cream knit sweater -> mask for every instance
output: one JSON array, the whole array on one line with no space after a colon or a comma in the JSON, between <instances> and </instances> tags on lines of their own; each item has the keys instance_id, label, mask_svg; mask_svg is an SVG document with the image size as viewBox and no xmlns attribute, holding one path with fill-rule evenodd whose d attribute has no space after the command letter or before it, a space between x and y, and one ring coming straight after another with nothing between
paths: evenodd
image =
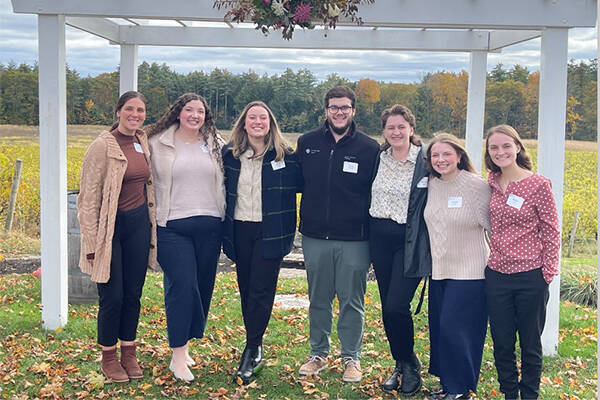
<instances>
[{"instance_id":1,"label":"cream knit sweater","mask_svg":"<svg viewBox=\"0 0 600 400\"><path fill-rule=\"evenodd\" d=\"M449 181L444 181L438 178L430 179L428 187L428 198L424 216L429 232L432 260L432 279L437 280L448 279L467 280L484 279L484 271L489 254L489 248L484 237L484 230L491 231L489 211L489 204L491 197L491 188L481 177L467 171L461 170L455 178Z\"/></svg>"}]
</instances>

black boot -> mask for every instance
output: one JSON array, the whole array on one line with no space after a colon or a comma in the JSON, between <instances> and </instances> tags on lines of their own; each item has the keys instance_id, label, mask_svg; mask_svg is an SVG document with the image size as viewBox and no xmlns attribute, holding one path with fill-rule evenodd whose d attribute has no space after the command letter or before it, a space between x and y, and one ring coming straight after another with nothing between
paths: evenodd
<instances>
[{"instance_id":1,"label":"black boot","mask_svg":"<svg viewBox=\"0 0 600 400\"><path fill-rule=\"evenodd\" d=\"M250 380L255 373L259 371L262 367L263 350L261 346L251 348L246 346L243 352L238 370L236 376L240 378L245 385L250 383Z\"/></svg>"},{"instance_id":2,"label":"black boot","mask_svg":"<svg viewBox=\"0 0 600 400\"><path fill-rule=\"evenodd\" d=\"M382 389L387 392L392 391L397 391L400 385L399 380L402 373L402 361L396 361L396 365L393 372L390 376L385 382L382 386Z\"/></svg>"},{"instance_id":3,"label":"black boot","mask_svg":"<svg viewBox=\"0 0 600 400\"><path fill-rule=\"evenodd\" d=\"M411 396L420 390L422 385L421 372L421 364L417 356L413 353L408 360L402 362L402 372L401 393L407 396Z\"/></svg>"}]
</instances>

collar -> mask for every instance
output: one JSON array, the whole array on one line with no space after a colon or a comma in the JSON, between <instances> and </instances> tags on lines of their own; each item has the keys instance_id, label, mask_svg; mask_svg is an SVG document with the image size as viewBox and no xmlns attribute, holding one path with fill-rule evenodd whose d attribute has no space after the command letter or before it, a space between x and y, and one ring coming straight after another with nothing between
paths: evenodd
<instances>
[{"instance_id":1,"label":"collar","mask_svg":"<svg viewBox=\"0 0 600 400\"><path fill-rule=\"evenodd\" d=\"M387 158L397 162L403 162L401 163L411 162L412 164L416 164L420 150L421 150L421 146L417 146L412 144L410 144L409 153L408 153L406 161L399 161L395 159L392 155L392 148L390 147L381 154L385 154Z\"/></svg>"}]
</instances>

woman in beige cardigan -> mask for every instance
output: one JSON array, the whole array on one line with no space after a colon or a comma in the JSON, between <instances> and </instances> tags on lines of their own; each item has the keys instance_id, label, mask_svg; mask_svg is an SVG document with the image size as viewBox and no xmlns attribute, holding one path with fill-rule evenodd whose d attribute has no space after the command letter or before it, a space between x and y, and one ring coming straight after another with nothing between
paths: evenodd
<instances>
[{"instance_id":1,"label":"woman in beige cardigan","mask_svg":"<svg viewBox=\"0 0 600 400\"><path fill-rule=\"evenodd\" d=\"M211 112L205 99L195 93L187 93L180 96L160 119L148 129L152 168L155 183L157 211L158 260L164 272L164 294L169 344L172 349L170 368L176 378L190 382L194 377L188 366L195 363L188 353L188 343L190 339L203 337L213 290L221 244L222 220L225 214L225 193L221 152L223 141L217 132Z\"/></svg>"},{"instance_id":2,"label":"woman in beige cardigan","mask_svg":"<svg viewBox=\"0 0 600 400\"><path fill-rule=\"evenodd\" d=\"M80 193L78 199L78 216L81 228L81 248L80 269L91 276L92 281L97 282L99 298L98 325L98 342L102 348L102 371L109 381L120 383L143 378L143 373L137 361L135 341L140 310L140 299L148 266L156 264L154 196L149 161L149 151L146 136L140 128L146 116L145 99L139 92L131 91L123 94L118 100L115 113L119 121L108 131L102 132L91 144L84 157L81 173ZM116 344L120 340L121 358L119 362L116 355Z\"/></svg>"}]
</instances>

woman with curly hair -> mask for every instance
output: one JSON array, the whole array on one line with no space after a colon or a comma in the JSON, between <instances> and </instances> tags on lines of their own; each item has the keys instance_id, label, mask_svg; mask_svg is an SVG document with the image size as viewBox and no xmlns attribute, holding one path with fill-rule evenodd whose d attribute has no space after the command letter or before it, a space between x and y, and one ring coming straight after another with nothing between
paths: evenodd
<instances>
[{"instance_id":1,"label":"woman with curly hair","mask_svg":"<svg viewBox=\"0 0 600 400\"><path fill-rule=\"evenodd\" d=\"M222 237L222 223L225 213L225 191L221 149L224 142L217 132L210 110L205 99L195 93L187 93L180 96L169 109L148 131L152 168L155 182L158 244L158 260L164 272L164 290L168 337L172 353L170 368L176 378L186 381L195 379L188 366L195 364L188 351L189 339L203 337L213 290Z\"/></svg>"}]
</instances>

